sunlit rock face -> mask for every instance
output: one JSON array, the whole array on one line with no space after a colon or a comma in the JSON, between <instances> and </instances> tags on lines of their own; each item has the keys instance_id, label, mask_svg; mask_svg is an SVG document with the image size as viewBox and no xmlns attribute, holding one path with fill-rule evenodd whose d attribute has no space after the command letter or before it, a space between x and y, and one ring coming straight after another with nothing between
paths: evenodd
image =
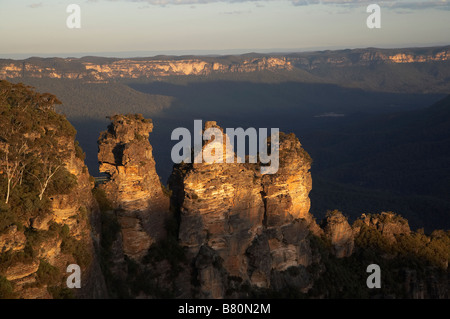
<instances>
[{"instance_id":1,"label":"sunlit rock face","mask_svg":"<svg viewBox=\"0 0 450 319\"><path fill-rule=\"evenodd\" d=\"M120 116L111 117L112 122L106 131L102 133L98 141L99 147L98 157L100 165L100 172L108 174L109 180L101 186L116 211L121 228L124 254L136 259L143 257L152 243L164 236L164 223L169 210L169 198L164 194L159 177L156 172L154 159L152 153L152 147L148 140L149 134L153 128L152 122L138 115Z\"/></svg>"},{"instance_id":2,"label":"sunlit rock face","mask_svg":"<svg viewBox=\"0 0 450 319\"><path fill-rule=\"evenodd\" d=\"M328 213L325 219L322 223L325 235L329 238L333 247L333 252L337 258L341 258L350 256L352 254L354 246L354 236L353 231L346 218L341 212L337 211L333 211Z\"/></svg>"},{"instance_id":3,"label":"sunlit rock face","mask_svg":"<svg viewBox=\"0 0 450 319\"><path fill-rule=\"evenodd\" d=\"M392 212L383 212L379 214L363 214L353 225L353 231L355 234L359 233L362 225L364 225L377 230L386 239L391 242L396 242L396 236L403 235L407 235L411 233L408 221L402 217Z\"/></svg>"},{"instance_id":4,"label":"sunlit rock face","mask_svg":"<svg viewBox=\"0 0 450 319\"><path fill-rule=\"evenodd\" d=\"M211 154L211 147L217 145L216 150L222 149L223 162L219 163L203 158L202 163L183 163L175 166L169 181L170 188L173 192L172 203L180 211L179 243L188 249L188 254L200 268L195 271L203 297L223 297L224 283L224 276L237 277L244 281L256 286L265 288L282 285L289 277L285 272L291 267L303 269L311 263L312 257L307 236L310 231L310 225L316 225L309 213L310 204L308 195L311 188L310 159L295 136L280 134L280 142L279 171L274 174L261 174L261 164L226 162L227 157L231 156L236 159L234 152L227 148L228 137L215 121L205 122L205 131L210 128L218 129L222 135L223 143L213 137L202 144L202 154ZM310 285L309 278L305 274L298 284L301 289L307 290ZM205 260L216 260L220 267L206 267ZM209 289L213 289L212 295L205 293Z\"/></svg>"},{"instance_id":5,"label":"sunlit rock face","mask_svg":"<svg viewBox=\"0 0 450 319\"><path fill-rule=\"evenodd\" d=\"M32 61L15 61L5 60L5 62L0 64L0 79L13 78L19 78L24 75L34 78L79 79L103 82L115 79L128 79L147 78L186 75L208 75L214 73L244 73L267 70L271 71L282 70L293 70L292 64L284 58L273 57L245 58L238 62L206 61L198 58L188 59L154 59L150 58L145 60L119 59L107 59L103 63L87 62L80 59L57 59L57 64L61 65L55 67L55 63L51 64L44 60Z\"/></svg>"},{"instance_id":6,"label":"sunlit rock face","mask_svg":"<svg viewBox=\"0 0 450 319\"><path fill-rule=\"evenodd\" d=\"M312 222L312 217L309 212L310 204L309 193L312 187L312 181L310 172L311 164L311 158L303 149L299 141L294 134L288 134L280 133L279 140L279 170L274 174L267 174L263 176L262 181L265 204L266 204L267 226L274 226L286 224L297 218L302 218Z\"/></svg>"},{"instance_id":7,"label":"sunlit rock face","mask_svg":"<svg viewBox=\"0 0 450 319\"><path fill-rule=\"evenodd\" d=\"M424 63L450 60L450 49L445 47L425 51L418 49L375 49L332 51L304 53L300 55L251 57L247 56L236 56L231 59L226 57L210 58L195 57L189 58L179 57L126 59L108 58L93 59L89 58L56 58L46 59L36 58L21 60L0 59L0 79L25 78L44 78L80 80L105 83L119 79L153 79L157 77L163 78L170 76L205 76L217 74L237 73L241 74L246 73L264 71L274 72L295 70L297 68L311 70L327 65L339 67L352 66L363 66L382 63L393 64Z\"/></svg>"},{"instance_id":8,"label":"sunlit rock face","mask_svg":"<svg viewBox=\"0 0 450 319\"><path fill-rule=\"evenodd\" d=\"M169 182L170 187L178 201L175 205L179 205L181 215L179 237L181 245L188 247L193 255L197 254L202 245L207 245L216 251L224 261L225 268L233 275L246 277L246 263L244 254L246 249L262 226L264 217L264 205L261 193L261 178L256 165L232 163L226 163L226 156L236 156L231 151L226 149L226 143L220 143L214 140L204 144L202 150L206 150L216 143L223 148L223 163L210 163L206 162L190 164L182 164L175 167ZM206 122L205 129L216 128L223 132L214 122ZM222 140L226 141L227 137L224 133Z\"/></svg>"}]
</instances>

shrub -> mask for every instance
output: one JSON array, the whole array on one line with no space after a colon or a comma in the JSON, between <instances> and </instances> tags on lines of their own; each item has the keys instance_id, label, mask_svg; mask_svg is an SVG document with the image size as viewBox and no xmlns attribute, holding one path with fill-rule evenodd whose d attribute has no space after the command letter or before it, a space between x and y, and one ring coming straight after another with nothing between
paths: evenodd
<instances>
[{"instance_id":1,"label":"shrub","mask_svg":"<svg viewBox=\"0 0 450 319\"><path fill-rule=\"evenodd\" d=\"M7 208L7 206L2 203L0 205L0 234L4 231L11 225L17 222L17 218L16 214L15 214Z\"/></svg>"},{"instance_id":2,"label":"shrub","mask_svg":"<svg viewBox=\"0 0 450 319\"><path fill-rule=\"evenodd\" d=\"M97 187L92 190L92 192L94 197L99 205L100 210L103 212L105 212L113 209L112 205L109 199L108 199L104 190L100 188Z\"/></svg>"},{"instance_id":3,"label":"shrub","mask_svg":"<svg viewBox=\"0 0 450 319\"><path fill-rule=\"evenodd\" d=\"M0 299L13 299L14 297L13 286L5 277L1 276L0 277Z\"/></svg>"},{"instance_id":4,"label":"shrub","mask_svg":"<svg viewBox=\"0 0 450 319\"><path fill-rule=\"evenodd\" d=\"M61 244L61 252L72 255L75 259L77 264L81 267L87 267L92 260L92 256L88 244L81 240L77 240L70 236L66 236L63 240Z\"/></svg>"},{"instance_id":5,"label":"shrub","mask_svg":"<svg viewBox=\"0 0 450 319\"><path fill-rule=\"evenodd\" d=\"M25 232L24 232L27 239L27 240L24 251L28 256L32 257L36 257L36 253L39 248L44 241L48 241L51 240L57 236L57 233L54 231L49 231L35 230L30 228L26 228Z\"/></svg>"},{"instance_id":6,"label":"shrub","mask_svg":"<svg viewBox=\"0 0 450 319\"><path fill-rule=\"evenodd\" d=\"M54 299L74 299L75 296L74 295L73 289L70 289L66 287L56 286L51 286L53 287L48 287L47 289L50 293Z\"/></svg>"},{"instance_id":7,"label":"shrub","mask_svg":"<svg viewBox=\"0 0 450 319\"><path fill-rule=\"evenodd\" d=\"M75 141L75 156L83 161L85 160L86 156L86 154L80 146L78 141Z\"/></svg>"},{"instance_id":8,"label":"shrub","mask_svg":"<svg viewBox=\"0 0 450 319\"><path fill-rule=\"evenodd\" d=\"M166 186L161 183L161 187L164 195L170 198L171 198L172 194L172 190L169 189L169 186L166 187Z\"/></svg>"},{"instance_id":9,"label":"shrub","mask_svg":"<svg viewBox=\"0 0 450 319\"><path fill-rule=\"evenodd\" d=\"M73 188L77 185L77 177L69 172L66 168L60 168L53 177L49 185L47 190L47 194L52 195L69 194Z\"/></svg>"},{"instance_id":10,"label":"shrub","mask_svg":"<svg viewBox=\"0 0 450 319\"><path fill-rule=\"evenodd\" d=\"M43 285L55 285L59 283L61 276L60 271L55 267L50 264L44 260L41 260L40 263L37 273L37 278L39 283Z\"/></svg>"},{"instance_id":11,"label":"shrub","mask_svg":"<svg viewBox=\"0 0 450 319\"><path fill-rule=\"evenodd\" d=\"M28 263L32 263L33 259L30 255L20 251L18 252L14 252L11 250L8 251L0 254L0 273L1 273L5 272L8 267L14 264L19 262L27 264Z\"/></svg>"}]
</instances>

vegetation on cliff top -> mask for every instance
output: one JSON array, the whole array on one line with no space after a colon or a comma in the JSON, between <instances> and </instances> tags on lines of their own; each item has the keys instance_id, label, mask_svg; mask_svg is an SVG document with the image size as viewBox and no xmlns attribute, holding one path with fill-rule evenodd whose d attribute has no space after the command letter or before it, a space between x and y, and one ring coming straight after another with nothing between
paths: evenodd
<instances>
[{"instance_id":1,"label":"vegetation on cliff top","mask_svg":"<svg viewBox=\"0 0 450 319\"><path fill-rule=\"evenodd\" d=\"M10 225L23 223L39 215L46 215L49 211L49 196L56 194L67 194L77 183L75 176L69 173L62 162L67 158L69 150L65 144L69 141L73 141L77 130L61 115L54 111L54 105L61 103L55 96L48 93L41 94L22 84L12 84L6 81L0 81L0 132L0 185L1 203L0 232Z\"/></svg>"},{"instance_id":2,"label":"vegetation on cliff top","mask_svg":"<svg viewBox=\"0 0 450 319\"><path fill-rule=\"evenodd\" d=\"M78 183L78 178L67 170L66 165L74 157L84 159L84 151L74 142L76 131L63 115L57 113L53 108L61 102L52 94L35 92L33 88L22 84L14 84L0 80L0 236L14 228L24 236L24 243L15 244L14 249L0 247L0 275L5 275L9 267L14 267L21 263L27 264L38 263L39 267L35 275L36 281L21 288L46 287L48 292L55 298L66 298L72 296L63 285L66 274L61 267L42 256L42 248L51 243L55 243L58 249L56 254L61 254L85 269L93 259L87 241L76 239L66 223L57 224L49 215L53 213L52 200L57 196L72 194ZM15 284L0 276L0 298L11 298L19 296ZM72 217L77 219L77 224L81 221L86 222L86 206L80 206L78 215Z\"/></svg>"}]
</instances>

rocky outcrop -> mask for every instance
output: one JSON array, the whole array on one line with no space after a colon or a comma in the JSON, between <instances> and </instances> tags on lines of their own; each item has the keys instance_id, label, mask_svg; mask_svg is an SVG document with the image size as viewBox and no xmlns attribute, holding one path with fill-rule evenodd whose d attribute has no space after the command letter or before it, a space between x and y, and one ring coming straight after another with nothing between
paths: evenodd
<instances>
[{"instance_id":1,"label":"rocky outcrop","mask_svg":"<svg viewBox=\"0 0 450 319\"><path fill-rule=\"evenodd\" d=\"M39 261L31 261L33 262L29 263L18 262L10 266L6 269L5 276L7 280L12 281L13 281L24 278L36 273L39 267Z\"/></svg>"},{"instance_id":2,"label":"rocky outcrop","mask_svg":"<svg viewBox=\"0 0 450 319\"><path fill-rule=\"evenodd\" d=\"M360 228L362 223L369 227L373 228L380 232L382 236L391 242L395 242L395 237L399 235L406 235L411 233L411 231L407 220L396 214L392 212L383 212L380 214L373 215L369 214L363 214L359 220L355 221L353 228L355 233L359 233Z\"/></svg>"},{"instance_id":3,"label":"rocky outcrop","mask_svg":"<svg viewBox=\"0 0 450 319\"><path fill-rule=\"evenodd\" d=\"M100 172L108 174L109 180L100 186L105 192L117 214L121 229L124 254L135 259L139 259L145 255L149 247L157 240L164 236L164 221L168 217L169 205L169 198L164 194L159 177L156 172L151 146L148 140L149 134L153 128L152 122L139 115L119 116L111 117L112 122L106 131L101 134L98 141L99 149L98 157L100 165Z\"/></svg>"},{"instance_id":4,"label":"rocky outcrop","mask_svg":"<svg viewBox=\"0 0 450 319\"><path fill-rule=\"evenodd\" d=\"M266 214L266 224L268 227L284 225L289 223L296 219L302 218L313 224L313 218L309 211L310 205L309 193L312 188L312 181L310 171L312 161L308 153L302 148L300 143L293 133L289 134L279 133L279 167L277 172L273 174L265 174L262 178L262 182Z\"/></svg>"},{"instance_id":5,"label":"rocky outcrop","mask_svg":"<svg viewBox=\"0 0 450 319\"><path fill-rule=\"evenodd\" d=\"M173 205L180 211L179 243L188 249L188 258L194 259L196 279L199 284L200 297L224 297L224 293L229 287L223 277L239 278L239 281L261 288L281 287L281 282L289 281L290 274L301 272L311 263L312 255L309 245L308 236L310 229L315 223L309 213L309 192L311 188L310 165L309 157L295 136L280 134L279 171L273 175L261 175L260 164L237 163L236 156L232 150L223 151L224 161L221 163L211 163L205 160L200 163L183 163L175 166L169 182L170 188L173 192ZM223 131L215 122L205 122L205 129L212 128L219 129L222 133L224 143L220 145L226 150L228 136ZM301 280L297 280L298 288L307 290L310 284L306 276ZM203 143L203 151L216 142L213 140ZM229 155L235 160L232 164L224 162ZM213 261L213 265L205 263L204 259ZM287 271L292 268L302 269L298 271Z\"/></svg>"},{"instance_id":6,"label":"rocky outcrop","mask_svg":"<svg viewBox=\"0 0 450 319\"><path fill-rule=\"evenodd\" d=\"M73 291L74 295L87 298L98 297L106 297L107 293L102 274L98 272L98 262L95 248L98 244L98 234L90 221L95 218L98 208L91 192L93 186L87 169L82 159L76 156L74 140L70 138L60 137L58 141L59 146L67 155L64 160L64 168L77 179L75 185L68 194L53 194L50 198L50 212L36 216L27 221L25 225L29 230L41 236L38 243L32 244L34 253L33 258L25 261L13 260L1 275L14 284L14 292L17 298L35 299L52 298L47 285L38 280L38 271L42 261L57 269L60 279L53 283L65 289L66 267L71 264L80 262L72 254L76 252L70 250L67 246L70 240L73 249L79 249L77 253L83 256L85 262L81 266L83 289ZM0 237L0 253L24 253L27 244L31 239L26 236L23 230L18 230L17 225L11 225ZM66 229L67 233L63 234L59 231L55 232L55 229Z\"/></svg>"},{"instance_id":7,"label":"rocky outcrop","mask_svg":"<svg viewBox=\"0 0 450 319\"><path fill-rule=\"evenodd\" d=\"M151 120L146 120L140 117L126 116L115 116L111 118L112 123L109 125L108 130L102 133L98 141L99 149L98 157L100 166L100 173L106 173L109 177L109 181L101 186L109 196L115 208L131 211L134 210L147 210L151 204L156 207L164 204L164 197L158 175L156 173L155 164L152 153L152 148L148 140L149 134L153 129L153 125Z\"/></svg>"},{"instance_id":8,"label":"rocky outcrop","mask_svg":"<svg viewBox=\"0 0 450 319\"><path fill-rule=\"evenodd\" d=\"M179 239L181 245L189 248L192 255L196 255L201 247L205 244L215 250L224 261L225 267L232 276L246 277L245 260L245 250L250 244L257 233L262 227L264 216L264 205L261 195L261 176L255 166L235 163L203 163L183 164L175 167L169 182L169 186L178 202L173 203L180 209L180 222ZM205 129L212 127L218 128L215 122L206 122ZM223 134L224 142L228 137ZM207 142L202 148L207 148ZM233 152L231 156L235 157Z\"/></svg>"},{"instance_id":9,"label":"rocky outcrop","mask_svg":"<svg viewBox=\"0 0 450 319\"><path fill-rule=\"evenodd\" d=\"M296 273L305 271L306 267L310 265L313 259L308 237L310 233L307 222L302 219L297 219L280 227L271 227L267 228L259 235L254 240L246 252L248 259L248 272L251 284L260 288L272 288L276 290L280 289L282 285L279 281L281 279L289 281L290 273L295 273L292 277L296 277ZM297 281L296 288L306 292L310 287L309 278L302 278L306 280Z\"/></svg>"},{"instance_id":10,"label":"rocky outcrop","mask_svg":"<svg viewBox=\"0 0 450 319\"><path fill-rule=\"evenodd\" d=\"M2 128L2 144L0 164L0 177L2 185L7 176L15 178L15 186L20 188L9 187L12 196L2 197L2 220L0 232L0 276L5 278L14 287L13 296L20 298L43 298L58 297L58 291L66 291L67 265L78 264L81 269L82 288L70 291L74 297L108 296L101 273L95 272L98 267L97 255L98 235L96 226L93 222L98 214L97 204L91 192L94 184L84 163L83 152L76 144L75 139L76 131L65 118L54 111L54 104L58 102L57 98L49 93L41 94L24 85L1 81ZM8 170L13 161L16 171ZM6 149L6 154L12 152L13 156L4 156ZM5 174L5 166L10 174Z\"/></svg>"},{"instance_id":11,"label":"rocky outcrop","mask_svg":"<svg viewBox=\"0 0 450 319\"><path fill-rule=\"evenodd\" d=\"M351 227L348 222L347 218L343 216L341 212L335 210L328 212L321 226L324 230L325 236L330 240L333 247L333 252L337 258L341 258L350 256L352 254L354 246L354 236L353 231Z\"/></svg>"},{"instance_id":12,"label":"rocky outcrop","mask_svg":"<svg viewBox=\"0 0 450 319\"><path fill-rule=\"evenodd\" d=\"M449 233L441 230L435 231L430 235L426 235L420 230L416 232L410 230L407 220L397 214L390 212L383 212L379 214L364 214L353 223L352 227L355 240L355 253L360 258L366 252L373 254L368 261L381 264L385 263L391 274L395 273L392 279L384 285L391 293L387 296L382 292L373 297L380 298L389 297L415 299L448 299L448 262L450 255L448 247L449 239Z\"/></svg>"},{"instance_id":13,"label":"rocky outcrop","mask_svg":"<svg viewBox=\"0 0 450 319\"><path fill-rule=\"evenodd\" d=\"M25 236L23 231L18 230L16 225L12 225L2 234L0 234L0 249L1 247L0 253L3 253L11 250L12 251L19 251L23 249L24 249L26 242L26 236Z\"/></svg>"}]
</instances>

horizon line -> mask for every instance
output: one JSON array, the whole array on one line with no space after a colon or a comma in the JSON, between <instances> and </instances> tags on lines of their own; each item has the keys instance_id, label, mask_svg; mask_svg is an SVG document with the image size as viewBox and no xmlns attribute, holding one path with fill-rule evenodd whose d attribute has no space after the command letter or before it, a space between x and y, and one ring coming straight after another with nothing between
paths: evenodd
<instances>
[{"instance_id":1,"label":"horizon line","mask_svg":"<svg viewBox=\"0 0 450 319\"><path fill-rule=\"evenodd\" d=\"M140 58L161 56L172 56L176 57L187 56L220 56L235 55L258 54L285 54L330 51L348 50L369 49L404 49L440 47L450 46L450 43L438 43L434 44L407 44L396 46L390 45L368 46L328 46L304 48L281 48L259 49L217 49L213 50L209 49L191 50L187 49L173 50L148 50L126 51L75 52L69 53L8 53L4 54L0 53L0 59L23 60L31 58L76 58L93 57L116 58Z\"/></svg>"}]
</instances>

